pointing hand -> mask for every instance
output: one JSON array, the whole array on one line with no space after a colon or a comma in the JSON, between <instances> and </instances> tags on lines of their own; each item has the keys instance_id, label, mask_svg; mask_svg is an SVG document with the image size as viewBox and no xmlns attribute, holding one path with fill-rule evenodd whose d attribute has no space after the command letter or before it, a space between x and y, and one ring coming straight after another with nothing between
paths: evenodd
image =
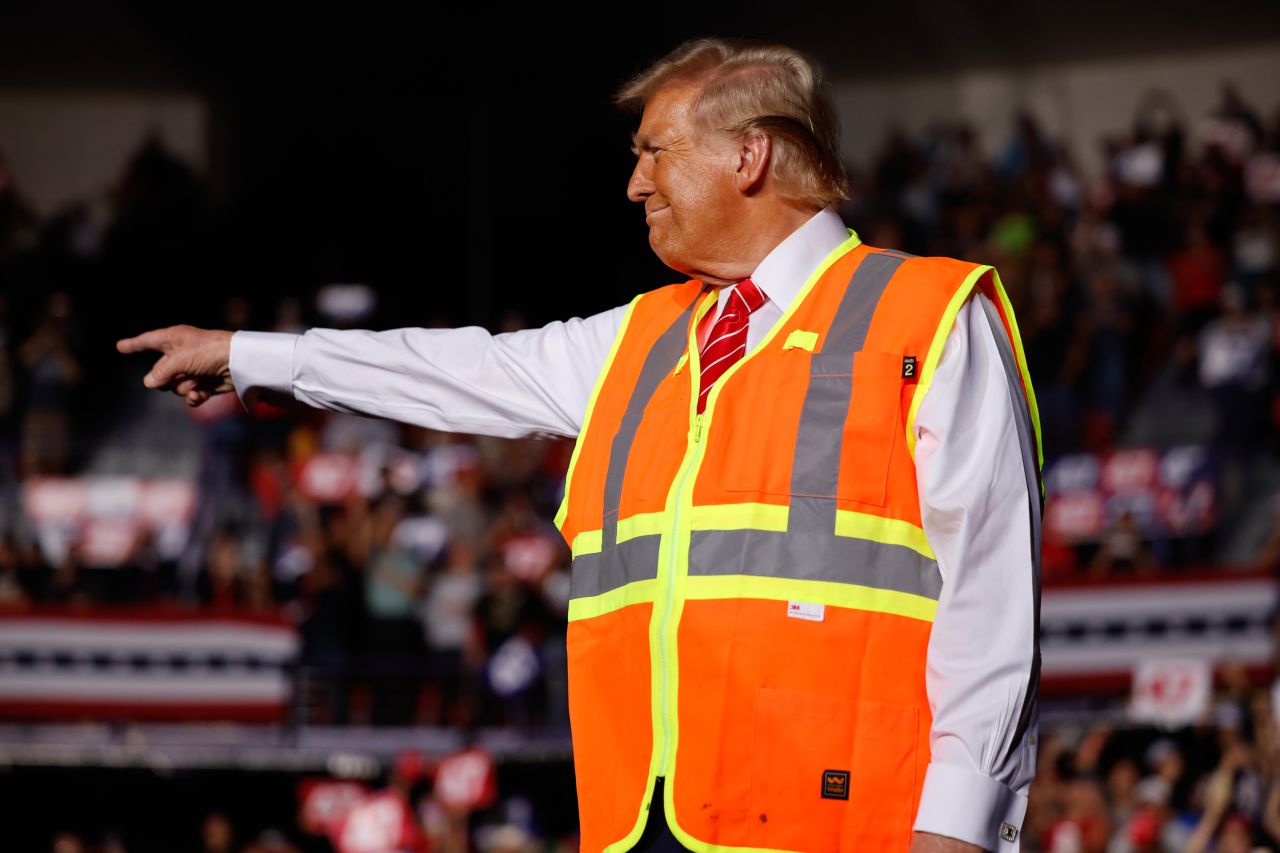
<instances>
[{"instance_id":1,"label":"pointing hand","mask_svg":"<svg viewBox=\"0 0 1280 853\"><path fill-rule=\"evenodd\" d=\"M143 380L147 388L173 391L192 406L198 406L214 395L234 390L229 368L231 331L202 329L184 324L148 331L136 336L117 341L117 350L122 353L153 351L163 353Z\"/></svg>"}]
</instances>

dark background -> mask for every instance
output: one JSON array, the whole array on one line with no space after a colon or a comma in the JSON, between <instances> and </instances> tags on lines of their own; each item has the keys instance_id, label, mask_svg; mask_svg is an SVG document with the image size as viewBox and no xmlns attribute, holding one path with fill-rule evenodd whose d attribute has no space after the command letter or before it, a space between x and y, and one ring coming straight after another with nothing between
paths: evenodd
<instances>
[{"instance_id":1,"label":"dark background","mask_svg":"<svg viewBox=\"0 0 1280 853\"><path fill-rule=\"evenodd\" d=\"M519 311L530 325L614 307L641 290L679 279L648 252L643 216L624 196L633 159L627 147L636 119L613 108L609 97L629 76L688 37L713 34L784 41L812 53L832 79L879 77L1248 43L1280 37L1280 3L1243 1L1216 4L1210 17L1199 3L907 2L888 3L725 3L542 7L393 8L379 4L308 5L65 3L0 8L0 83L24 87L197 90L211 101L210 184L219 202L207 244L186 248L208 258L201 279L113 282L111 298L130 304L133 321L217 323L216 307L230 294L299 295L326 281L360 281L378 290L383 325L497 324L506 312Z\"/></svg>"}]
</instances>

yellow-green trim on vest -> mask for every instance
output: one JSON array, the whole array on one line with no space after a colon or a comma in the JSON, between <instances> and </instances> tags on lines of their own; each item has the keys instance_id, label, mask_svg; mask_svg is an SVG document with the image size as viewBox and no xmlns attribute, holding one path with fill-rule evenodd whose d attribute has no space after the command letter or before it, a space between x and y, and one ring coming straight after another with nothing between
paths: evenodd
<instances>
[{"instance_id":1,"label":"yellow-green trim on vest","mask_svg":"<svg viewBox=\"0 0 1280 853\"><path fill-rule=\"evenodd\" d=\"M928 559L937 559L921 527L906 521L847 510L836 510L835 535L871 540L910 548Z\"/></svg>"},{"instance_id":2,"label":"yellow-green trim on vest","mask_svg":"<svg viewBox=\"0 0 1280 853\"><path fill-rule=\"evenodd\" d=\"M826 535L788 530L789 506L748 502L743 504L694 506L690 523L690 574L705 575L743 574L801 579L823 579L834 582L913 592L936 598L940 579L935 557L921 528L908 522L845 510L836 512L835 529ZM570 599L595 598L601 603L587 611L596 616L608 612L607 600L623 606L637 599L602 598L615 588L655 577L660 534L674 523L663 513L647 513L620 520L616 561L601 560L599 531L586 531L576 537ZM811 553L816 560L799 560L795 551ZM813 574L818 566L826 566L830 577ZM794 574L797 565L806 567L806 574Z\"/></svg>"},{"instance_id":3,"label":"yellow-green trim on vest","mask_svg":"<svg viewBox=\"0 0 1280 853\"><path fill-rule=\"evenodd\" d=\"M568 602L568 621L574 621L596 617L639 603L652 603L655 599L657 579L647 579L628 584L596 596L573 599Z\"/></svg>"},{"instance_id":4,"label":"yellow-green trim on vest","mask_svg":"<svg viewBox=\"0 0 1280 853\"><path fill-rule=\"evenodd\" d=\"M631 300L625 313L619 329L613 341L603 367L589 397L579 436L586 433L596 406L597 399L606 378L612 368L613 363L628 329L637 304L644 294L639 294ZM564 495L553 522L558 529L562 528L566 517L569 500L569 488L571 484L581 448L583 443L580 439L575 445L566 474Z\"/></svg>"},{"instance_id":5,"label":"yellow-green trim on vest","mask_svg":"<svg viewBox=\"0 0 1280 853\"><path fill-rule=\"evenodd\" d=\"M821 590L845 587L907 595L934 601L941 595L942 581L937 562L908 547L874 540L830 535L747 529L743 530L692 530L686 577L709 579L709 589L716 588L715 580L727 578L762 578L795 585L793 599L801 598L801 587L816 582ZM575 558L570 595L570 620L603 615L619 608L650 600L640 594L642 582L655 581L661 537L647 535L619 545L614 559L606 561L597 553ZM833 597L830 604L872 611L902 613L898 605L883 611L880 605L887 599L859 593ZM731 584L722 588L726 597L755 588ZM631 592L620 596L616 590L630 588Z\"/></svg>"},{"instance_id":6,"label":"yellow-green trim on vest","mask_svg":"<svg viewBox=\"0 0 1280 853\"><path fill-rule=\"evenodd\" d=\"M998 271L992 268L994 289L999 299L1003 314L1013 332L1013 348L1016 354L1018 367L1024 383L1029 412L1034 428L1037 451L1037 464L1042 471L1044 462L1040 420L1037 402L1031 379L1020 332L1012 305L999 277ZM1041 487L1043 498L1043 481Z\"/></svg>"},{"instance_id":7,"label":"yellow-green trim on vest","mask_svg":"<svg viewBox=\"0 0 1280 853\"><path fill-rule=\"evenodd\" d=\"M918 384L910 405L905 429L908 452L915 460L916 436L915 425L919 407L932 383L937 364L960 309L984 273L991 272L993 289L1000 304L1000 308L1012 332L1012 347L1015 353L1018 371L1025 389L1024 395L1033 428L1038 469L1043 469L1043 447L1038 407L1016 319L1011 303L995 268L988 264L976 268L968 274L949 302L936 330L924 363L921 367ZM1040 500L1044 500L1045 486L1040 479Z\"/></svg>"},{"instance_id":8,"label":"yellow-green trim on vest","mask_svg":"<svg viewBox=\"0 0 1280 853\"><path fill-rule=\"evenodd\" d=\"M822 580L802 580L746 575L724 575L720 576L689 576L685 588L685 599L697 600L747 598L773 600L785 602L794 600L877 613L901 616L932 622L937 606L937 599L911 593Z\"/></svg>"},{"instance_id":9,"label":"yellow-green trim on vest","mask_svg":"<svg viewBox=\"0 0 1280 853\"><path fill-rule=\"evenodd\" d=\"M619 544L641 536L660 534L670 525L663 512L639 514L620 520L617 527L617 540ZM574 558L600 552L602 547L602 530L583 530L576 536L571 550Z\"/></svg>"},{"instance_id":10,"label":"yellow-green trim on vest","mask_svg":"<svg viewBox=\"0 0 1280 853\"><path fill-rule=\"evenodd\" d=\"M919 372L917 387L913 395L905 426L908 451L914 461L916 444L915 423L918 410L932 383L935 371L947 338L961 307L968 297L980 276L992 268L988 266L979 266L970 272L951 298L941 318Z\"/></svg>"},{"instance_id":11,"label":"yellow-green trim on vest","mask_svg":"<svg viewBox=\"0 0 1280 853\"><path fill-rule=\"evenodd\" d=\"M932 622L937 606L937 600L910 593L821 580L801 580L736 574L715 576L691 576L686 581L685 598L696 600L747 598L783 601L795 600L868 612L900 616ZM655 602L656 579L647 579L623 586L594 597L571 599L569 603L568 621L576 621L604 615L634 604Z\"/></svg>"},{"instance_id":12,"label":"yellow-green trim on vest","mask_svg":"<svg viewBox=\"0 0 1280 853\"><path fill-rule=\"evenodd\" d=\"M736 530L751 529L771 531L787 531L790 510L789 505L747 502L719 505L700 505L693 507L692 530ZM836 510L835 535L871 540L908 547L929 558L936 558L921 527L906 521L847 510ZM618 543L646 535L660 534L671 526L671 520L662 512L639 514L622 519L618 524ZM571 554L576 557L597 553L601 550L601 530L585 530L576 535Z\"/></svg>"}]
</instances>

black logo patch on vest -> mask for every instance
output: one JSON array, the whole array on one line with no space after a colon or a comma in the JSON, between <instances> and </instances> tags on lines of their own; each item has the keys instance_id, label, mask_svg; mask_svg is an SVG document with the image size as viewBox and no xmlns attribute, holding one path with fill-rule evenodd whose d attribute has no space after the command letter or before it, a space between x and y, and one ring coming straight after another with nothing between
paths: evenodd
<instances>
[{"instance_id":1,"label":"black logo patch on vest","mask_svg":"<svg viewBox=\"0 0 1280 853\"><path fill-rule=\"evenodd\" d=\"M822 798L847 800L849 796L849 782L850 772L841 770L824 770L822 781Z\"/></svg>"},{"instance_id":2,"label":"black logo patch on vest","mask_svg":"<svg viewBox=\"0 0 1280 853\"><path fill-rule=\"evenodd\" d=\"M917 377L917 360L915 356L904 356L902 364L902 378L913 379Z\"/></svg>"}]
</instances>

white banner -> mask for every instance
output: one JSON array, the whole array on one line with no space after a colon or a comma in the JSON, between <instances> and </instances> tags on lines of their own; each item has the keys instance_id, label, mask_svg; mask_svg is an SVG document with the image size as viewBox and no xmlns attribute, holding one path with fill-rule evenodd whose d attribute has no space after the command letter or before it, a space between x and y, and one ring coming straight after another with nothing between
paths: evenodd
<instances>
[{"instance_id":1,"label":"white banner","mask_svg":"<svg viewBox=\"0 0 1280 853\"><path fill-rule=\"evenodd\" d=\"M1141 661L1134 669L1129 715L1134 722L1174 727L1194 724L1200 721L1208 711L1212 689L1212 663L1207 660L1166 660Z\"/></svg>"}]
</instances>

